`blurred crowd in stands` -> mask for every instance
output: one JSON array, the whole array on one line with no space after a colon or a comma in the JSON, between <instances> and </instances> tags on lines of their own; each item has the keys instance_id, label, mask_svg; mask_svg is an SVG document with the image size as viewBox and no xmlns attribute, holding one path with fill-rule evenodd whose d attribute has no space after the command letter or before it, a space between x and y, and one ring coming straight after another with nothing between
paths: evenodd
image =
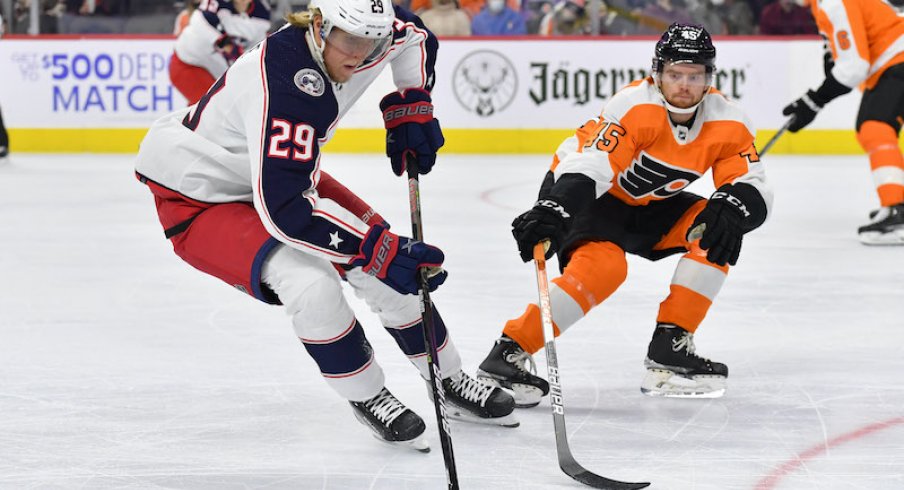
<instances>
[{"instance_id":1,"label":"blurred crowd in stands","mask_svg":"<svg viewBox=\"0 0 904 490\"><path fill-rule=\"evenodd\" d=\"M440 36L495 36L518 35L560 36L587 35L657 35L674 21L704 25L713 35L799 35L816 34L816 27L804 0L392 0L418 14L429 28ZM174 33L200 0L175 1L171 0L0 0L0 12L5 20L7 33L28 33L33 1L38 4L40 34L66 34L99 33L115 34ZM285 13L305 7L307 0L270 0L273 10L274 27L282 24ZM904 0L886 0L894 6L904 15Z\"/></svg>"}]
</instances>

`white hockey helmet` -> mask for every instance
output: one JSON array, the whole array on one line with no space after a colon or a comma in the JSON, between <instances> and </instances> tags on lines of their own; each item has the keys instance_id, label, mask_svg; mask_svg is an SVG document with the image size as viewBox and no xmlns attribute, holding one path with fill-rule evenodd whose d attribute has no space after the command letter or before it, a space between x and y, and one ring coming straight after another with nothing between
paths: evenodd
<instances>
[{"instance_id":1,"label":"white hockey helmet","mask_svg":"<svg viewBox=\"0 0 904 490\"><path fill-rule=\"evenodd\" d=\"M320 33L322 39L327 40L333 28L337 28L356 37L373 41L374 50L364 59L364 65L380 57L386 52L391 44L395 15L391 0L311 0L308 6L310 10L318 9L322 17L323 26Z\"/></svg>"}]
</instances>

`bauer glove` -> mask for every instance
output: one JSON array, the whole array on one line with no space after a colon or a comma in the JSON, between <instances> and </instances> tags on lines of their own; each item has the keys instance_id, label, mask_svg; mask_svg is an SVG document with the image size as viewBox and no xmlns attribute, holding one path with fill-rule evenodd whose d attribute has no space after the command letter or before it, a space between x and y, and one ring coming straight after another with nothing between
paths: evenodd
<instances>
[{"instance_id":1,"label":"bauer glove","mask_svg":"<svg viewBox=\"0 0 904 490\"><path fill-rule=\"evenodd\" d=\"M418 277L421 268L428 268L427 286L429 291L433 291L446 280L448 273L440 267L444 259L444 254L439 248L388 232L388 226L378 224L371 227L365 236L359 248L359 253L349 265L363 268L362 271L375 277L401 294L417 294L420 288Z\"/></svg>"},{"instance_id":2,"label":"bauer glove","mask_svg":"<svg viewBox=\"0 0 904 490\"><path fill-rule=\"evenodd\" d=\"M566 226L571 222L571 215L555 200L546 198L538 200L531 209L517 217L512 223L512 232L517 244L521 258L525 263L533 259L533 249L535 245L543 241L547 240L551 243L546 252L547 260L559 250Z\"/></svg>"},{"instance_id":3,"label":"bauer glove","mask_svg":"<svg viewBox=\"0 0 904 490\"><path fill-rule=\"evenodd\" d=\"M244 52L244 48L237 40L237 39L227 34L223 34L216 40L214 45L217 52L219 52L224 58L230 67Z\"/></svg>"},{"instance_id":4,"label":"bauer glove","mask_svg":"<svg viewBox=\"0 0 904 490\"><path fill-rule=\"evenodd\" d=\"M745 230L742 224L751 214L745 205L736 195L732 194L732 186L728 184L721 187L713 193L703 210L699 213L688 231L688 241L694 241L702 231L702 237L699 244L701 248L707 251L706 257L708 261L720 266L728 264L735 265L738 259Z\"/></svg>"},{"instance_id":5,"label":"bauer glove","mask_svg":"<svg viewBox=\"0 0 904 490\"><path fill-rule=\"evenodd\" d=\"M418 174L427 174L435 163L437 150L444 145L444 138L438 120L434 118L430 93L421 89L407 89L400 92L394 92L384 97L380 103L385 127L387 131L386 142L386 154L390 159L393 172L399 176L406 172L406 156L411 156L417 164Z\"/></svg>"}]
</instances>

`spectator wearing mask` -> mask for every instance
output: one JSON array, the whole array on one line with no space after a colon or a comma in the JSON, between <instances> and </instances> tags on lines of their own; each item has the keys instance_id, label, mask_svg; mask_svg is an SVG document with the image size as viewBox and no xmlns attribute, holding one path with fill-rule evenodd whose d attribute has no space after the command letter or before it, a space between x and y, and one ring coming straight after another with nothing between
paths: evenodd
<instances>
[{"instance_id":1,"label":"spectator wearing mask","mask_svg":"<svg viewBox=\"0 0 904 490\"><path fill-rule=\"evenodd\" d=\"M817 34L817 28L809 10L805 6L807 0L779 0L764 7L760 18L760 34L767 35L794 35Z\"/></svg>"},{"instance_id":2,"label":"spectator wearing mask","mask_svg":"<svg viewBox=\"0 0 904 490\"><path fill-rule=\"evenodd\" d=\"M506 4L506 0L486 0L486 6L472 19L471 29L473 35L497 36L514 35L523 35L527 33L525 21L523 17L516 11Z\"/></svg>"},{"instance_id":3,"label":"spectator wearing mask","mask_svg":"<svg viewBox=\"0 0 904 490\"><path fill-rule=\"evenodd\" d=\"M539 34L545 36L557 36L580 35L587 34L587 29L589 22L589 17L586 10L583 5L583 0L579 1L567 0L556 5L552 10L543 20L540 25Z\"/></svg>"},{"instance_id":4,"label":"spectator wearing mask","mask_svg":"<svg viewBox=\"0 0 904 490\"><path fill-rule=\"evenodd\" d=\"M420 16L426 27L437 36L467 36L471 35L471 19L465 12L458 8L456 0L435 0L434 6L422 12Z\"/></svg>"}]
</instances>

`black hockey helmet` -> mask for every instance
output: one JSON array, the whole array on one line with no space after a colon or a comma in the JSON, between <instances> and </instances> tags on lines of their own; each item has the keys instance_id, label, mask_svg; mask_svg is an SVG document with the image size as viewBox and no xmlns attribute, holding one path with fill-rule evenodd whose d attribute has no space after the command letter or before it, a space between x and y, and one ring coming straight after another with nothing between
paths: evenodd
<instances>
[{"instance_id":1,"label":"black hockey helmet","mask_svg":"<svg viewBox=\"0 0 904 490\"><path fill-rule=\"evenodd\" d=\"M656 44L652 67L653 73L661 73L666 62L691 63L704 65L707 74L711 75L715 67L716 50L712 42L711 36L702 26L674 23L667 29Z\"/></svg>"}]
</instances>

